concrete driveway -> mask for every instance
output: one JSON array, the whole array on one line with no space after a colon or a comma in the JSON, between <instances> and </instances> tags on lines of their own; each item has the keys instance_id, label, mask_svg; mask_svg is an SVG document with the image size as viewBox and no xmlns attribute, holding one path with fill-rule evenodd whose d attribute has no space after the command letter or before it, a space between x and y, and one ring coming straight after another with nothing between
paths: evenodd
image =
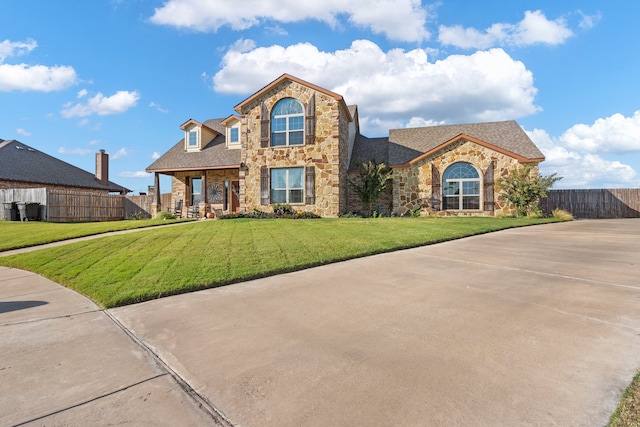
<instances>
[{"instance_id":1,"label":"concrete driveway","mask_svg":"<svg viewBox=\"0 0 640 427\"><path fill-rule=\"evenodd\" d=\"M604 425L640 365L640 220L579 221L515 229L430 246L359 259L235 285L157 300L102 312L70 291L23 295L6 276L19 270L0 269L0 301L21 300L22 310L0 311L0 424L15 424L51 413L41 420L68 422L81 412L93 425L128 419L124 414L136 425L148 415L151 424L178 425L214 423L206 409L217 411L222 424L250 426L404 425L587 426ZM189 398L189 393L200 399L201 408ZM49 396L58 402L43 408ZM141 404L144 395L157 400Z\"/></svg>"}]
</instances>

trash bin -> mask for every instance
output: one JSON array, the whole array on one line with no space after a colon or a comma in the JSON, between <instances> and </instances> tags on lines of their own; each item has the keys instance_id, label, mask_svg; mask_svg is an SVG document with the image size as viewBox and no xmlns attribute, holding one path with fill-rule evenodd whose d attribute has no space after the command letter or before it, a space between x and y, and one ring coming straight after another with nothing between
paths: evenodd
<instances>
[{"instance_id":1,"label":"trash bin","mask_svg":"<svg viewBox=\"0 0 640 427\"><path fill-rule=\"evenodd\" d=\"M22 202L16 202L19 214L19 220L22 221L28 220L26 214L26 203Z\"/></svg>"},{"instance_id":2,"label":"trash bin","mask_svg":"<svg viewBox=\"0 0 640 427\"><path fill-rule=\"evenodd\" d=\"M17 218L18 214L17 208L15 202L5 202L3 203L4 213L4 219L8 221L16 221L19 219Z\"/></svg>"},{"instance_id":3,"label":"trash bin","mask_svg":"<svg viewBox=\"0 0 640 427\"><path fill-rule=\"evenodd\" d=\"M38 203L27 203L26 206L26 216L28 220L32 221L36 221L40 220L40 204Z\"/></svg>"}]
</instances>

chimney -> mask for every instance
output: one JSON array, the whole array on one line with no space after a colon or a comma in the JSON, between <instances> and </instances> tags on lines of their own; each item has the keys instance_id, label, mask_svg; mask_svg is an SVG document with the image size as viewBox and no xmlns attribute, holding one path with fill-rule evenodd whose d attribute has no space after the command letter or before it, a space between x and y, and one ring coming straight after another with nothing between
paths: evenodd
<instances>
[{"instance_id":1,"label":"chimney","mask_svg":"<svg viewBox=\"0 0 640 427\"><path fill-rule=\"evenodd\" d=\"M99 182L104 185L108 185L109 180L108 171L108 154L106 154L104 149L100 149L98 153L96 153L96 177Z\"/></svg>"}]
</instances>

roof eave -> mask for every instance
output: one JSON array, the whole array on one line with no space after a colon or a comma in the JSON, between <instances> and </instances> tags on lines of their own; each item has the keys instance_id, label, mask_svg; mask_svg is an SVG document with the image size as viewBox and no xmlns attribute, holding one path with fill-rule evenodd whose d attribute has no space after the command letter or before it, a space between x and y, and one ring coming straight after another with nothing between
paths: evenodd
<instances>
[{"instance_id":1,"label":"roof eave","mask_svg":"<svg viewBox=\"0 0 640 427\"><path fill-rule=\"evenodd\" d=\"M291 75L285 73L246 99L235 106L234 110L240 114L243 114L242 110L244 106L252 102L274 87L286 80L292 81L327 95L333 98L340 103L350 121L354 121L342 96L336 93L311 83Z\"/></svg>"},{"instance_id":2,"label":"roof eave","mask_svg":"<svg viewBox=\"0 0 640 427\"><path fill-rule=\"evenodd\" d=\"M520 163L526 163L541 162L545 160L544 156L540 158L529 158L497 146L466 134L462 133L458 135L405 163L391 166L393 168L405 168L410 167L416 163L429 156L462 139L470 141L492 150L516 159Z\"/></svg>"}]
</instances>

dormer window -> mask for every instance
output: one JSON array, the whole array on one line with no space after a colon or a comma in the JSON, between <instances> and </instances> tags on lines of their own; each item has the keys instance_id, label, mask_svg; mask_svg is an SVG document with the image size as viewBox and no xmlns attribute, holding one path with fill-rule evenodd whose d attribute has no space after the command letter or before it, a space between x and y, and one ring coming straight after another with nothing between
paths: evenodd
<instances>
[{"instance_id":1,"label":"dormer window","mask_svg":"<svg viewBox=\"0 0 640 427\"><path fill-rule=\"evenodd\" d=\"M236 147L240 147L240 124L241 123L237 122L231 127L227 128L227 146L231 148Z\"/></svg>"},{"instance_id":2,"label":"dormer window","mask_svg":"<svg viewBox=\"0 0 640 427\"><path fill-rule=\"evenodd\" d=\"M188 147L191 148L195 148L198 146L197 133L197 129L196 131L195 129L188 132Z\"/></svg>"},{"instance_id":3,"label":"dormer window","mask_svg":"<svg viewBox=\"0 0 640 427\"><path fill-rule=\"evenodd\" d=\"M226 144L227 148L240 148L241 124L241 118L232 114L221 122L226 129Z\"/></svg>"}]
</instances>

